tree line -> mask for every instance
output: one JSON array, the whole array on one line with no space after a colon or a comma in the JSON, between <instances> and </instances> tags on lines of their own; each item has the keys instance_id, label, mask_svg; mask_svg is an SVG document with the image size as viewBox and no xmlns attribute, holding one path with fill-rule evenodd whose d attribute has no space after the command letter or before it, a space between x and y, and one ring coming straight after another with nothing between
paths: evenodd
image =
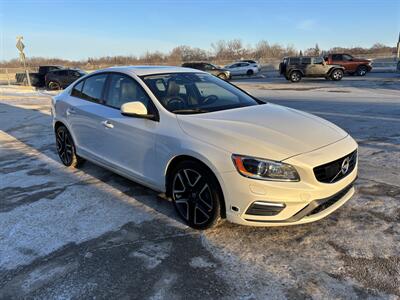
<instances>
[{"instance_id":1,"label":"tree line","mask_svg":"<svg viewBox=\"0 0 400 300\"><path fill-rule=\"evenodd\" d=\"M303 55L322 55L335 52L348 53L354 55L392 55L397 52L395 47L391 47L378 43L369 48L355 47L348 48L340 47L336 47L326 50L321 50L317 44L313 47L307 49L303 51L298 51L293 45L283 46L279 44L271 44L264 40L260 41L254 46L248 45L244 45L240 39L235 39L231 40L221 40L211 44L211 49L209 50L188 46L177 46L167 53L156 51L147 51L143 55L137 56L132 55L126 56L107 56L95 58L90 56L88 59L76 61L57 58L33 57L27 58L28 66L35 67L41 65L60 65L90 69L116 65L160 64L173 65L179 65L183 62L190 61L208 61L220 64L226 64L232 61L243 59L253 59L263 63L279 60L286 56ZM5 68L12 68L21 67L21 62L17 59L13 59L0 62L0 67Z\"/></svg>"}]
</instances>

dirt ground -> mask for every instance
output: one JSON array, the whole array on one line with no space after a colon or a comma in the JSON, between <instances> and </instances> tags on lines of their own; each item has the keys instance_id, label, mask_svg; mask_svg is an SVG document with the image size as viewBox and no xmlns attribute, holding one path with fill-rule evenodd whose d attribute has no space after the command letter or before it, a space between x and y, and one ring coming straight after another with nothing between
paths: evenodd
<instances>
[{"instance_id":1,"label":"dirt ground","mask_svg":"<svg viewBox=\"0 0 400 300\"><path fill-rule=\"evenodd\" d=\"M258 79L240 80L233 82L254 95L265 100L314 113L335 123L349 132L359 143L360 167L355 196L346 204L330 216L318 222L299 226L266 228L243 227L226 222L211 231L199 232L188 228L177 218L171 203L158 197L155 192L88 162L79 170L65 169L56 154L50 114L50 92L34 91L21 87L0 86L0 299L23 298L53 299L90 298L153 299L297 299L302 298L325 299L396 299L400 296L400 75L391 73L370 74L365 78L347 77L340 82L307 79L297 84L291 84L279 78L265 76Z\"/></svg>"}]
</instances>

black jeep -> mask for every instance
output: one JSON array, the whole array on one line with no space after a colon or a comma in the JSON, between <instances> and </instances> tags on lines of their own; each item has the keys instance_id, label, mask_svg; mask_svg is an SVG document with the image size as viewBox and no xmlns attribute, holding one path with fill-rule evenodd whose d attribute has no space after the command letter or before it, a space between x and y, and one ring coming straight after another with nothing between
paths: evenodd
<instances>
[{"instance_id":1,"label":"black jeep","mask_svg":"<svg viewBox=\"0 0 400 300\"><path fill-rule=\"evenodd\" d=\"M295 82L299 82L302 77L323 77L327 79L327 80L331 79L337 81L341 80L343 76L344 72L344 68L339 65L327 65L325 61L322 57L316 56L314 57L308 56L296 57L285 57L280 64L279 68L280 74L284 76L288 80Z\"/></svg>"}]
</instances>

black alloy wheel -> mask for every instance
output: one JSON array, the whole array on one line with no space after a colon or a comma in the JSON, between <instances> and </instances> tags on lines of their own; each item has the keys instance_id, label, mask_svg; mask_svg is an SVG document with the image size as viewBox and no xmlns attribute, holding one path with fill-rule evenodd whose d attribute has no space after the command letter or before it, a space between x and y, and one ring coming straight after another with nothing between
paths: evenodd
<instances>
[{"instance_id":1,"label":"black alloy wheel","mask_svg":"<svg viewBox=\"0 0 400 300\"><path fill-rule=\"evenodd\" d=\"M58 154L60 159L65 166L70 167L76 167L83 162L83 159L76 155L75 146L72 137L69 132L65 126L59 126L56 131L56 145Z\"/></svg>"},{"instance_id":2,"label":"black alloy wheel","mask_svg":"<svg viewBox=\"0 0 400 300\"><path fill-rule=\"evenodd\" d=\"M197 229L206 229L214 226L218 223L221 214L220 209L220 204L221 194L219 185L213 174L199 163L191 161L187 161L182 163L174 170L171 182L171 194L174 205L180 217L191 227Z\"/></svg>"}]
</instances>

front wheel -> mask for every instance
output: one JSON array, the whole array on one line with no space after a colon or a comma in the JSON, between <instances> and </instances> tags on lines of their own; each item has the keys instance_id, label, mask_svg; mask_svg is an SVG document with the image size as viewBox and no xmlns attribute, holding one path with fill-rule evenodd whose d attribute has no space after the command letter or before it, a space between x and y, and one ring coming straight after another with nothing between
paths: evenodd
<instances>
[{"instance_id":1,"label":"front wheel","mask_svg":"<svg viewBox=\"0 0 400 300\"><path fill-rule=\"evenodd\" d=\"M367 72L368 71L366 66L359 66L357 69L357 75L360 76L365 76Z\"/></svg>"},{"instance_id":2,"label":"front wheel","mask_svg":"<svg viewBox=\"0 0 400 300\"><path fill-rule=\"evenodd\" d=\"M71 135L68 130L65 126L61 125L56 130L56 140L57 152L61 161L65 166L70 167L78 167L85 160L76 155L76 151L74 143Z\"/></svg>"},{"instance_id":3,"label":"front wheel","mask_svg":"<svg viewBox=\"0 0 400 300\"><path fill-rule=\"evenodd\" d=\"M337 81L341 80L343 77L343 71L340 69L336 69L332 71L331 78L332 80Z\"/></svg>"},{"instance_id":4,"label":"front wheel","mask_svg":"<svg viewBox=\"0 0 400 300\"><path fill-rule=\"evenodd\" d=\"M179 215L190 227L203 230L215 226L221 218L221 207L220 202L222 199L222 193L218 182L213 174L205 167L201 164L193 161L186 161L181 163L173 170L170 182L170 191L175 208Z\"/></svg>"}]
</instances>

